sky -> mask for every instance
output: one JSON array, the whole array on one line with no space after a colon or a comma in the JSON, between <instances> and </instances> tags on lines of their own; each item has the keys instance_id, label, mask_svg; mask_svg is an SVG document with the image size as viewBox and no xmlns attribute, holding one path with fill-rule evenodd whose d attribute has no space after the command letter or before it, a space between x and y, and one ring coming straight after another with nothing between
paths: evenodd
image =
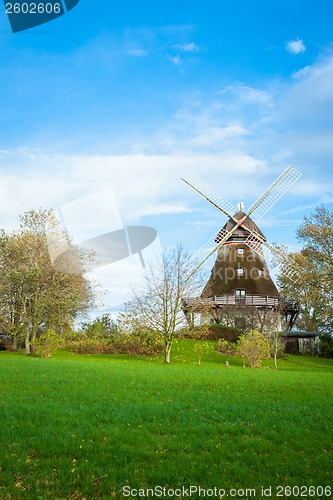
<instances>
[{"instance_id":1,"label":"sky","mask_svg":"<svg viewBox=\"0 0 333 500\"><path fill-rule=\"evenodd\" d=\"M46 24L13 34L2 2L0 6L0 226L9 231L18 226L20 214L33 208L51 208L61 214L63 223L78 241L129 226L148 226L156 229L159 237L144 251L151 254L180 242L194 252L225 224L225 217L179 179L190 170L234 205L243 200L247 209L288 165L293 165L303 175L258 225L269 241L287 245L292 251L300 247L295 235L304 218L322 204L333 211L333 4L328 0L315 4L309 1L185 0L181 2L81 0L70 12ZM131 284L140 278L142 267L138 253L127 259L99 268L95 276L109 291L104 307L112 307L125 301Z\"/></svg>"}]
</instances>

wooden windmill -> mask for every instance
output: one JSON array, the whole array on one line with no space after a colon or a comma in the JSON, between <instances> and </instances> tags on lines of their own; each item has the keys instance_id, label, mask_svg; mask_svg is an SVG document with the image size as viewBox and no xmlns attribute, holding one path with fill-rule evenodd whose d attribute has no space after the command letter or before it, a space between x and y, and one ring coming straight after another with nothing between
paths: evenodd
<instances>
[{"instance_id":1,"label":"wooden windmill","mask_svg":"<svg viewBox=\"0 0 333 500\"><path fill-rule=\"evenodd\" d=\"M198 306L217 322L245 329L259 327L262 331L265 327L279 329L281 325L281 314L284 314L287 329L291 328L297 316L298 308L296 303L284 303L280 300L278 291L270 275L263 251L263 246L268 247L274 254L281 267L281 271L291 278L295 275L295 268L284 266L284 255L275 247L270 245L252 218L261 219L298 179L301 174L291 166L286 169L251 207L245 214L243 202L238 204L238 209L218 194L199 178L190 173L181 179L228 217L228 221L219 232L210 239L194 256L193 274L202 266L213 253L217 252L217 256L208 281L199 300L184 299L184 311L188 316Z\"/></svg>"}]
</instances>

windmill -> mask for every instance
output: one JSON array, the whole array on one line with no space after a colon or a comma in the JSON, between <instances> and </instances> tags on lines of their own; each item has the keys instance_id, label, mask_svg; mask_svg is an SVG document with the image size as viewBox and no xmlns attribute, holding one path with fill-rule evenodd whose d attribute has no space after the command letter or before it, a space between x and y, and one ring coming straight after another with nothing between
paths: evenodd
<instances>
[{"instance_id":1,"label":"windmill","mask_svg":"<svg viewBox=\"0 0 333 500\"><path fill-rule=\"evenodd\" d=\"M190 173L181 179L229 218L227 222L217 235L212 236L208 241L193 257L193 274L217 251L217 256L208 281L199 299L184 299L184 311L188 318L196 308L205 309L214 320L244 329L249 327L262 326L269 316L271 327L280 328L280 315L284 313L287 330L292 328L298 313L297 303L284 303L280 300L278 291L270 275L264 254L263 247L267 247L274 255L276 260L281 267L281 271L292 279L297 279L297 267L285 265L285 256L279 249L269 243L252 218L261 219L291 187L302 174L291 166L284 171L245 213L243 201L236 208L199 178Z\"/></svg>"}]
</instances>

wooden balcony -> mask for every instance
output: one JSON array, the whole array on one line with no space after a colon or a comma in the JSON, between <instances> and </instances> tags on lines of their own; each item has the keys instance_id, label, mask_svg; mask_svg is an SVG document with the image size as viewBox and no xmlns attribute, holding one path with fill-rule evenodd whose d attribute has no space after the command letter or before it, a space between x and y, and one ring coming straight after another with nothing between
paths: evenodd
<instances>
[{"instance_id":1,"label":"wooden balcony","mask_svg":"<svg viewBox=\"0 0 333 500\"><path fill-rule=\"evenodd\" d=\"M194 297L184 298L184 305L189 308L193 307L208 306L235 306L244 307L244 306L277 308L281 306L279 297L275 297L256 295L247 295L244 297L237 297L234 295L224 295L222 296L215 296L210 298L202 299L204 298Z\"/></svg>"}]
</instances>

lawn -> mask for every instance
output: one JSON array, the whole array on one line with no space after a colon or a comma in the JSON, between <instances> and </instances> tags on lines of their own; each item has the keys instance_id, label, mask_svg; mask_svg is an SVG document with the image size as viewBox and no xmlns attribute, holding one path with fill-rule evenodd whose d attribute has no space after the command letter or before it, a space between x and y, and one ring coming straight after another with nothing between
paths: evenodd
<instances>
[{"instance_id":1,"label":"lawn","mask_svg":"<svg viewBox=\"0 0 333 500\"><path fill-rule=\"evenodd\" d=\"M164 364L161 357L97 356L77 355L61 350L51 359L28 357L20 353L0 352L1 391L0 396L0 499L27 499L31 500L137 498L135 489L162 487L169 489L194 487L232 489L235 499L255 498L249 488L256 489L256 498L265 498L260 489L273 486L271 498L332 498L328 488L322 491L320 487L332 486L333 361L329 360L294 356L280 362L278 371L272 369L272 361L266 361L261 369L242 368L242 360L223 357L217 351L204 356L199 367L193 349L193 341L186 340L174 345L171 365ZM278 486L305 487L287 497L288 490L276 490ZM204 498L197 493L191 498ZM224 366L227 358L231 367Z\"/></svg>"}]
</instances>

